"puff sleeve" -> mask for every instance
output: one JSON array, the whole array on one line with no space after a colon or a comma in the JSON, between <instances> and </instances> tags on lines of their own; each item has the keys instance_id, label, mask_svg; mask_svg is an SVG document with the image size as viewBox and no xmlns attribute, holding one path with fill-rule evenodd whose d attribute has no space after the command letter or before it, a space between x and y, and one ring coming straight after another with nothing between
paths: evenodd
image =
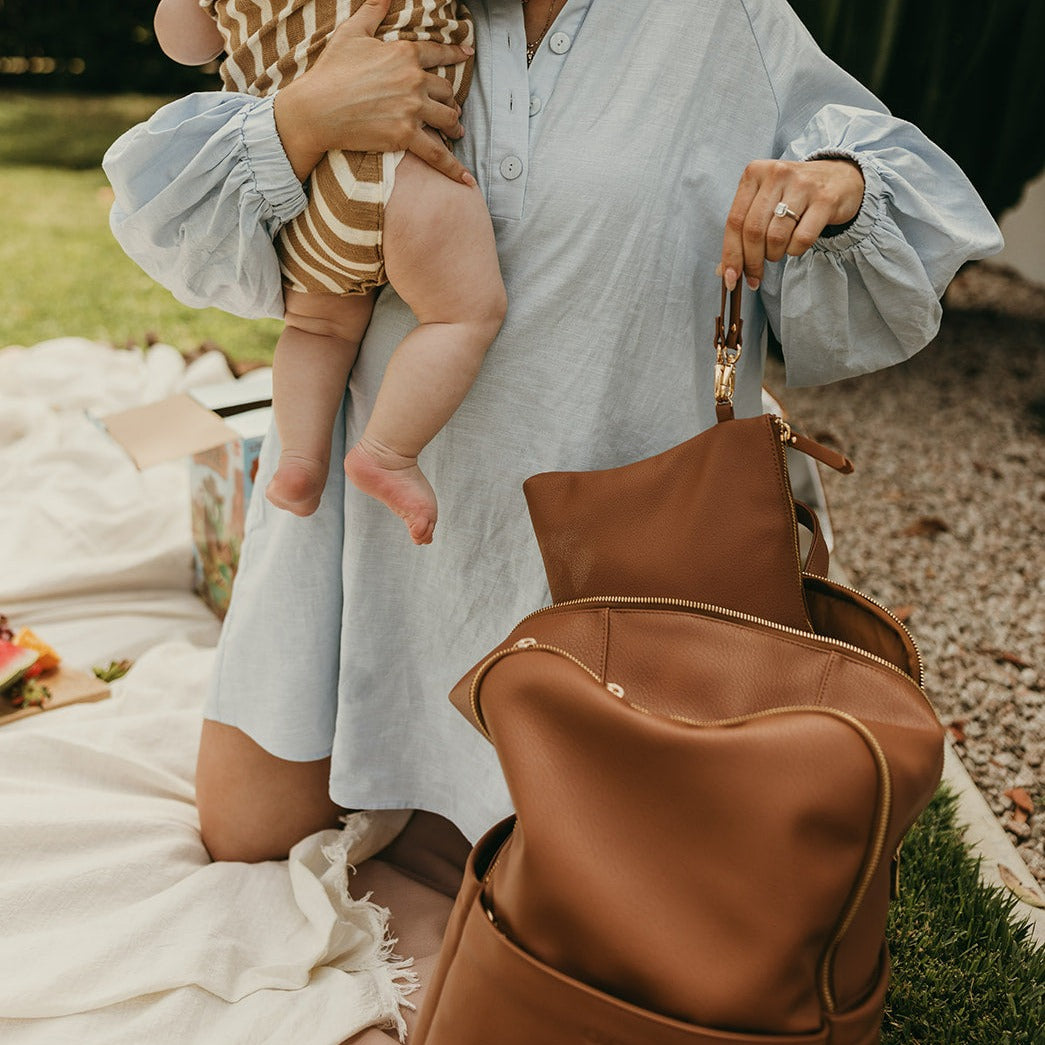
<instances>
[{"instance_id":1,"label":"puff sleeve","mask_svg":"<svg viewBox=\"0 0 1045 1045\"><path fill-rule=\"evenodd\" d=\"M822 384L898 364L924 347L937 333L942 313L939 299L962 263L994 254L1003 246L1000 231L970 182L954 161L912 124L892 117L877 99L822 53L790 7L778 0L744 0L778 108L777 156L785 161L843 157L860 165L865 181L864 200L855 221L837 236L822 236L806 254L767 266L760 293L770 322L782 342L789 385Z\"/></svg>"},{"instance_id":2,"label":"puff sleeve","mask_svg":"<svg viewBox=\"0 0 1045 1045\"><path fill-rule=\"evenodd\" d=\"M126 253L151 277L171 291L179 301L192 307L217 307L244 318L283 317L280 266L271 240L281 227L304 208L308 200L285 155L274 122L271 96L260 99L244 94L205 92L190 95L164 106L147 121L126 132L107 151L102 165L116 195L109 219L112 232Z\"/></svg>"}]
</instances>

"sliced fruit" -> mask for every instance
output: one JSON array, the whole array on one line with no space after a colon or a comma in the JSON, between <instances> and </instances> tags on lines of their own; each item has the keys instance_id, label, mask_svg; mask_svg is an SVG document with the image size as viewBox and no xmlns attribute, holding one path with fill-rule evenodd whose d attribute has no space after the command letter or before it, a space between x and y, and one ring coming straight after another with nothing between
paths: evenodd
<instances>
[{"instance_id":1,"label":"sliced fruit","mask_svg":"<svg viewBox=\"0 0 1045 1045\"><path fill-rule=\"evenodd\" d=\"M61 661L56 651L28 628L22 628L15 636L13 640L14 644L23 648L36 651L39 655L39 659L35 665L36 673L41 673L53 670L58 667Z\"/></svg>"},{"instance_id":2,"label":"sliced fruit","mask_svg":"<svg viewBox=\"0 0 1045 1045\"><path fill-rule=\"evenodd\" d=\"M36 650L24 648L12 642L0 639L0 692L4 691L22 678L25 672L35 664L40 655Z\"/></svg>"}]
</instances>

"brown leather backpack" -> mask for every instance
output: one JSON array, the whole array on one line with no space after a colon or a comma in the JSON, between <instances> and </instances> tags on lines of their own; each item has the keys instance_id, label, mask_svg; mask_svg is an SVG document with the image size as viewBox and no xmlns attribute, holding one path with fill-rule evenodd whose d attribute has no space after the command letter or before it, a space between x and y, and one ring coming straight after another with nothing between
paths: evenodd
<instances>
[{"instance_id":1,"label":"brown leather backpack","mask_svg":"<svg viewBox=\"0 0 1045 1045\"><path fill-rule=\"evenodd\" d=\"M815 533L804 573L795 522L816 523L791 497L784 448L796 445L844 469L846 460L797 436L779 418L732 419L730 370L740 352L739 293L729 323L718 322L720 424L665 454L614 470L534 476L524 485L555 603L529 616L455 687L450 699L496 747L517 813L491 830L472 852L414 1040L420 1045L872 1045L877 1042L889 970L884 934L890 891L890 859L938 783L942 767L942 729L922 690L920 657L906 629L879 604L826 578L826 549Z\"/></svg>"}]
</instances>

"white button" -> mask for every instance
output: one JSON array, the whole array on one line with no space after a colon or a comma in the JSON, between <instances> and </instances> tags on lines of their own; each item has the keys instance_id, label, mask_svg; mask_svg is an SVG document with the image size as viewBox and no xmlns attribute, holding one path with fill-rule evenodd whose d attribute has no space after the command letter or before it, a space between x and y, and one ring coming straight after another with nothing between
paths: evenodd
<instances>
[{"instance_id":1,"label":"white button","mask_svg":"<svg viewBox=\"0 0 1045 1045\"><path fill-rule=\"evenodd\" d=\"M537 96L531 96L530 100L529 113L530 117L535 115L542 109L542 100Z\"/></svg>"},{"instance_id":2,"label":"white button","mask_svg":"<svg viewBox=\"0 0 1045 1045\"><path fill-rule=\"evenodd\" d=\"M522 172L522 162L520 158L511 154L500 162L500 174L507 180L513 180L519 177Z\"/></svg>"},{"instance_id":3,"label":"white button","mask_svg":"<svg viewBox=\"0 0 1045 1045\"><path fill-rule=\"evenodd\" d=\"M549 47L552 52L556 54L565 54L570 48L572 42L570 36L563 32L556 32L549 38Z\"/></svg>"}]
</instances>

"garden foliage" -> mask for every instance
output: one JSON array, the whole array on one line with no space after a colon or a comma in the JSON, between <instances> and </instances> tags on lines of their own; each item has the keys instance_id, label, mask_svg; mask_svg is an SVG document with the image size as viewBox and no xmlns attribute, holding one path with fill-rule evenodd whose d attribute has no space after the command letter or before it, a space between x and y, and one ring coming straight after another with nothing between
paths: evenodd
<instances>
[{"instance_id":1,"label":"garden foliage","mask_svg":"<svg viewBox=\"0 0 1045 1045\"><path fill-rule=\"evenodd\" d=\"M1045 137L1038 132L1045 122L1045 3L1037 0L879 0L791 0L792 5L827 53L880 96L896 115L914 122L959 162L996 216L1017 203L1024 186L1045 168ZM151 29L156 0L122 0L117 4L100 4L95 0L0 0L0 86L99 93L129 92L171 94L217 87L214 68L204 71L178 66L161 54Z\"/></svg>"},{"instance_id":2,"label":"garden foliage","mask_svg":"<svg viewBox=\"0 0 1045 1045\"><path fill-rule=\"evenodd\" d=\"M157 0L122 0L118 3L100 3L96 0L0 0L0 87L102 93L178 93L217 87L216 67L208 73L175 64L160 51L151 28Z\"/></svg>"},{"instance_id":3,"label":"garden foliage","mask_svg":"<svg viewBox=\"0 0 1045 1045\"><path fill-rule=\"evenodd\" d=\"M877 0L869 3L850 0L790 0L793 7L825 51L884 101L895 115L915 123L959 163L996 217L1017 203L1025 185L1045 169L1045 137L1039 131L1045 124L1045 4L1037 0Z\"/></svg>"}]
</instances>

